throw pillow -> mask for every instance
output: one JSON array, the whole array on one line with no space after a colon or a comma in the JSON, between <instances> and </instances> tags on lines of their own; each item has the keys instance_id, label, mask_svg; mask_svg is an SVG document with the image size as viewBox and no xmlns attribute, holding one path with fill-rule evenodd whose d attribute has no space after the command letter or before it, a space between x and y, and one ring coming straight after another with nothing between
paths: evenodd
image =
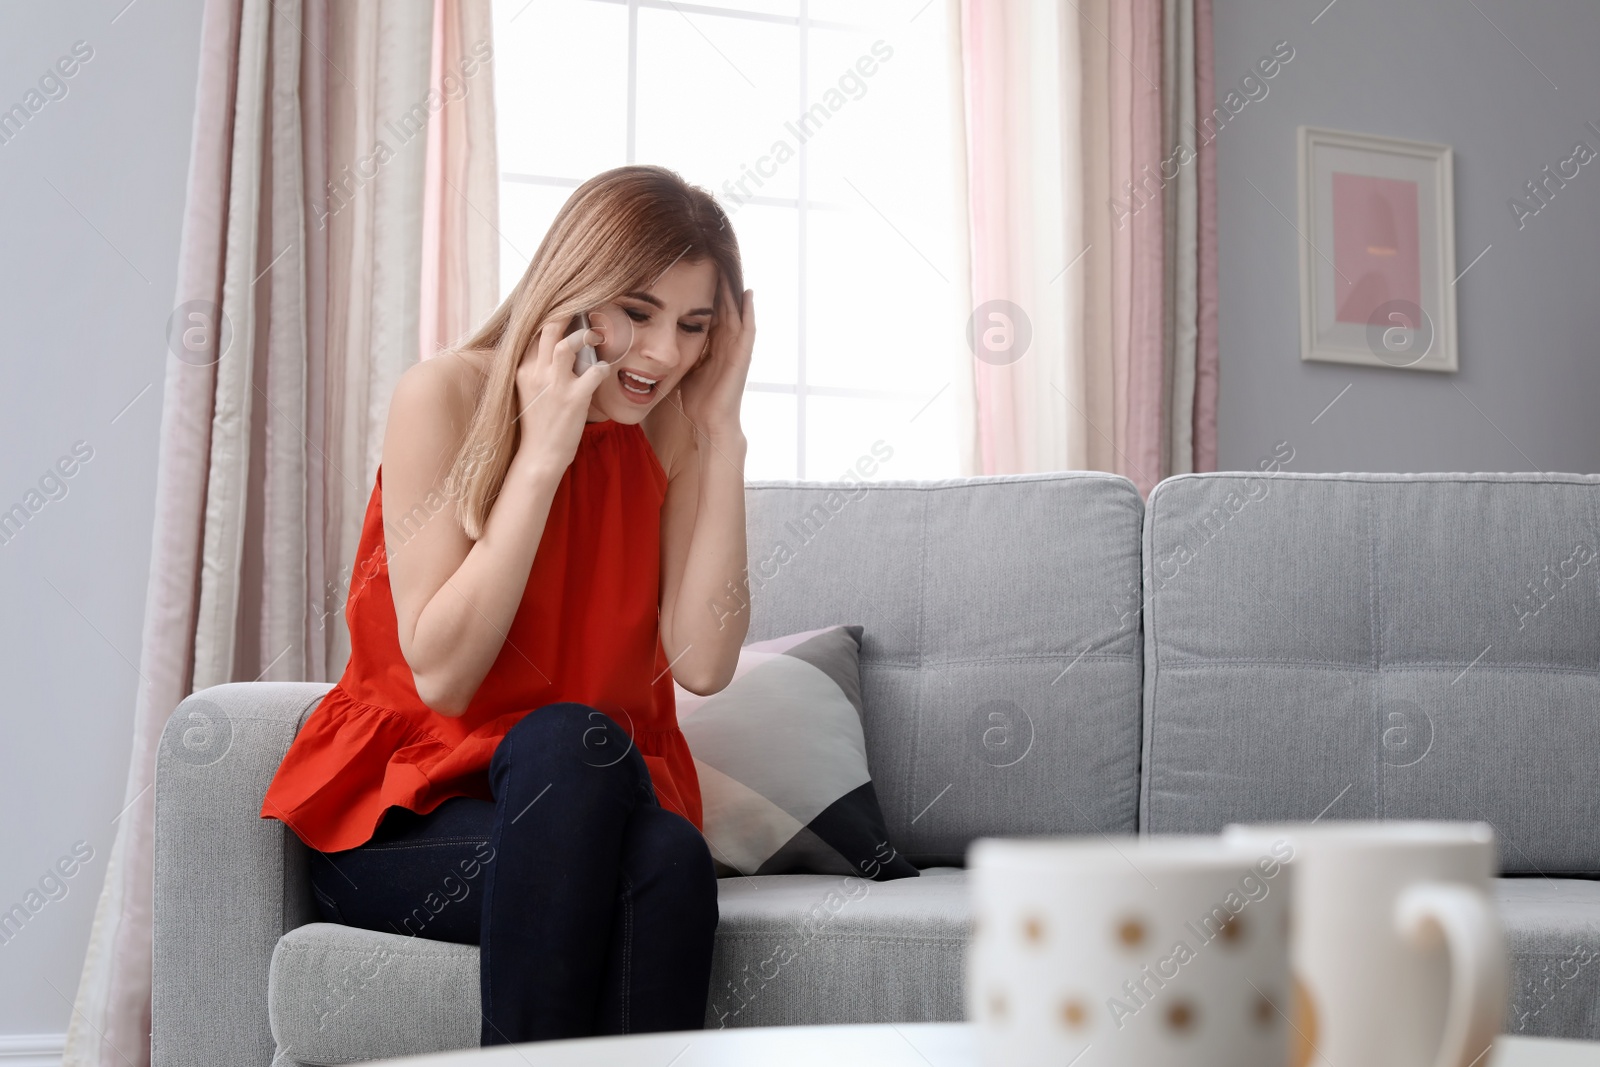
<instances>
[{"instance_id":1,"label":"throw pillow","mask_svg":"<svg viewBox=\"0 0 1600 1067\"><path fill-rule=\"evenodd\" d=\"M742 648L733 680L722 691L705 698L676 687L677 713L700 778L704 831L720 876L787 873L852 874L881 881L920 874L890 843L867 765L859 672L861 625L831 627L750 644Z\"/></svg>"}]
</instances>

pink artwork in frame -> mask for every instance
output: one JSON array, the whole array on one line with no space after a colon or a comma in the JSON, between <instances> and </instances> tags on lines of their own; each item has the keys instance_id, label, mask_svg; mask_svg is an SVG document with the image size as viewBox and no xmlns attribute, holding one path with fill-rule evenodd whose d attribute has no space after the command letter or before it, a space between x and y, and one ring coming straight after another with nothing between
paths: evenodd
<instances>
[{"instance_id":1,"label":"pink artwork in frame","mask_svg":"<svg viewBox=\"0 0 1600 1067\"><path fill-rule=\"evenodd\" d=\"M1377 309L1390 301L1401 300L1420 306L1421 296L1418 184L1413 181L1336 172L1332 173L1332 198L1336 321L1366 324Z\"/></svg>"}]
</instances>

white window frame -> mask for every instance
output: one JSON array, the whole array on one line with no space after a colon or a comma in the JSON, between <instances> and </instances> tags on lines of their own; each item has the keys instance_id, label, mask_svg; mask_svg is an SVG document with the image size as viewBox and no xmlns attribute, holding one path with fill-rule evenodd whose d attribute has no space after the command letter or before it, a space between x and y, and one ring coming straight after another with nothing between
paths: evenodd
<instances>
[{"instance_id":1,"label":"white window frame","mask_svg":"<svg viewBox=\"0 0 1600 1067\"><path fill-rule=\"evenodd\" d=\"M795 399L795 479L806 480L807 434L807 399L812 396L869 399L916 399L924 394L909 390L891 390L812 385L807 382L808 216L814 210L842 209L844 205L812 200L807 196L809 153L803 140L797 147L797 196L792 198L754 195L739 202L794 210L797 239L796 371L794 384L748 380L745 391L793 395ZM627 94L625 164L636 163L638 12L642 8L676 12L688 19L689 15L750 20L796 27L799 53L796 114L804 114L809 104L808 52L812 30L865 30L867 26L808 18L808 0L798 0L798 15L791 16L751 11L713 5L672 2L668 0L581 0L627 8ZM500 180L541 186L576 189L583 179L502 170ZM530 0L511 17L515 18L538 0Z\"/></svg>"}]
</instances>

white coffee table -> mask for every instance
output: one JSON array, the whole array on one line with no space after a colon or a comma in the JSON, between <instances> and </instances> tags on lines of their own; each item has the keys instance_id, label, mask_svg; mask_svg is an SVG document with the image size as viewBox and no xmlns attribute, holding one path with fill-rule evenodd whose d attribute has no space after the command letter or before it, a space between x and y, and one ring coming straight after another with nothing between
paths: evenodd
<instances>
[{"instance_id":1,"label":"white coffee table","mask_svg":"<svg viewBox=\"0 0 1600 1067\"><path fill-rule=\"evenodd\" d=\"M973 1028L967 1023L928 1023L782 1027L756 1027L545 1042L376 1061L370 1067L665 1067L974 1067L977 1061ZM1600 1067L1600 1043L1501 1037L1486 1067Z\"/></svg>"}]
</instances>

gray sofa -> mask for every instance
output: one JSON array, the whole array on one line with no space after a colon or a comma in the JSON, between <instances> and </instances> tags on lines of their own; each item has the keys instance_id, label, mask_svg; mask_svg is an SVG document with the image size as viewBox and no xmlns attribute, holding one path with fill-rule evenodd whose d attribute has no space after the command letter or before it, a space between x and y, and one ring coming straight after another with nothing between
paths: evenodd
<instances>
[{"instance_id":1,"label":"gray sofa","mask_svg":"<svg viewBox=\"0 0 1600 1067\"><path fill-rule=\"evenodd\" d=\"M755 640L844 621L864 625L863 680L868 756L893 841L924 873L888 883L810 874L724 879L707 1026L959 1019L967 907L962 861L969 842L983 835L1209 832L1233 820L1400 817L1487 819L1498 829L1504 875L1496 887L1515 968L1508 1031L1600 1039L1600 653L1600 477L1555 475L1302 475L1282 473L1185 475L1158 485L1146 506L1126 479L1097 474L1053 474L862 486L758 483L747 489ZM317 922L300 841L257 813L267 781L326 684L258 683L219 686L194 695L174 712L157 759L153 1043L155 1067L341 1063L477 1044L477 948ZM782 541L793 556L776 571L759 567Z\"/></svg>"}]
</instances>

